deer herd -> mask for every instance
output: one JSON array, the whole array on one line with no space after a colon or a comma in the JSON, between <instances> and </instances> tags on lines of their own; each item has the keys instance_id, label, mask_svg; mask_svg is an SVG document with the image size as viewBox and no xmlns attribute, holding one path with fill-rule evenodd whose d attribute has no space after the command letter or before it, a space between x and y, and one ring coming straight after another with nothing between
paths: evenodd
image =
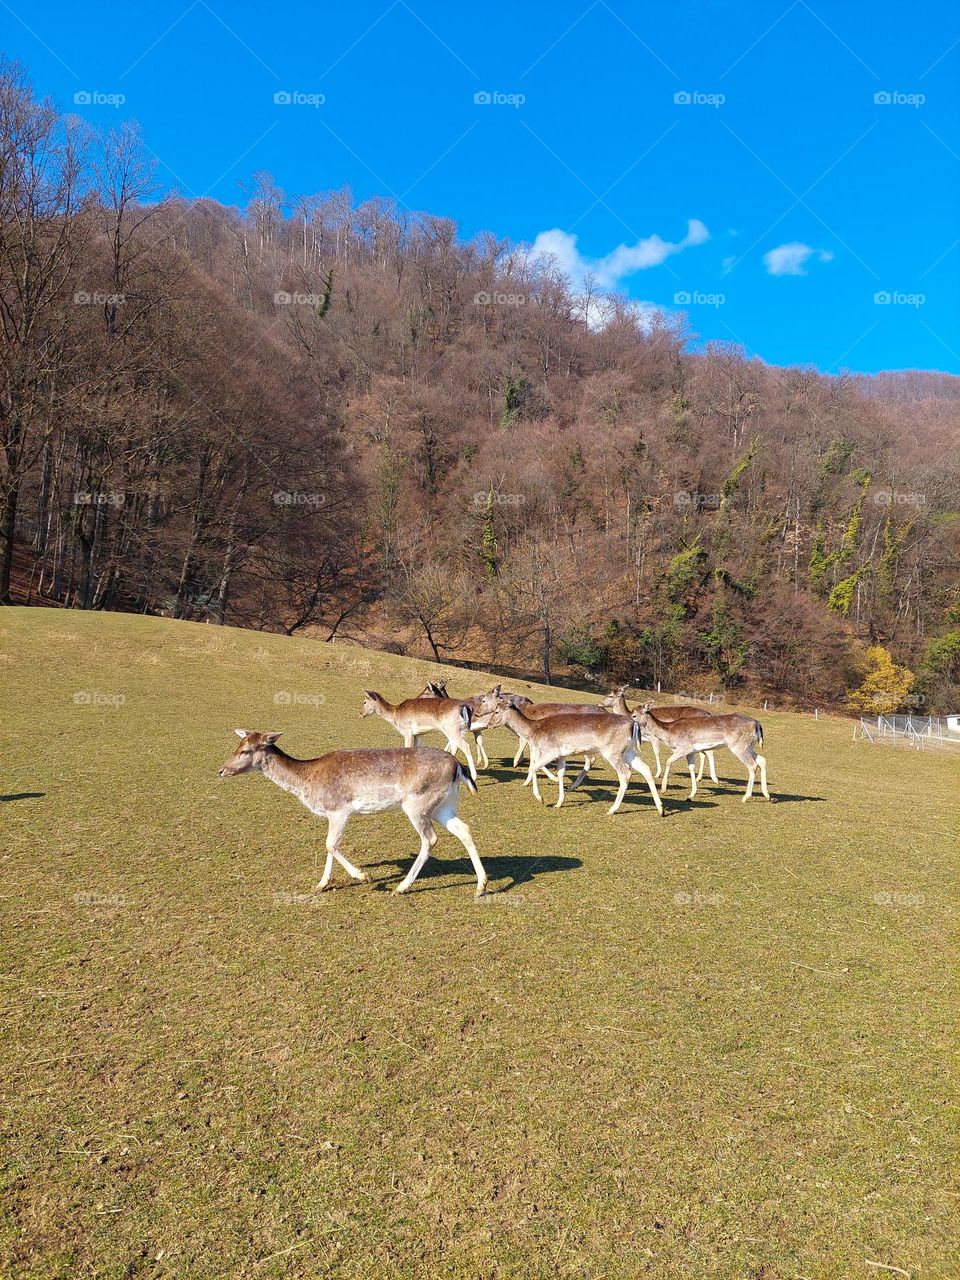
<instances>
[{"instance_id":1,"label":"deer herd","mask_svg":"<svg viewBox=\"0 0 960 1280\"><path fill-rule=\"evenodd\" d=\"M370 876L353 865L341 851L341 840L349 817L400 808L421 838L421 847L409 871L393 892L406 893L418 876L438 838L435 823L450 832L466 848L477 878L476 897L484 895L488 879L468 825L457 816L460 783L476 794L477 768L467 735L472 735L481 769L490 766L482 735L486 729L506 728L518 738L514 767L528 754L525 784L542 803L538 781L541 774L558 783L557 809L564 803L567 758L583 756L582 768L569 790L578 789L598 756L612 767L620 785L608 815L619 811L633 770L643 778L660 817L671 767L683 757L689 767L691 786L688 799L694 799L706 763L713 783L718 781L713 751L725 746L749 771L743 802L751 799L758 769L762 794L769 801L765 758L756 749L764 743L760 722L743 714L718 714L690 705L628 707L626 685L607 695L599 704L537 703L522 695L505 691L499 686L463 699L449 696L445 682L430 682L419 695L391 705L379 692L366 690L360 717L379 715L401 735L404 747L336 750L310 761L291 757L275 744L280 734L235 730L241 745L219 771L222 778L258 770L328 822L325 867L316 891L328 889L336 862L356 881L369 882ZM444 750L420 744L426 733L442 733L446 739ZM652 745L656 767L652 772L638 752L642 741ZM456 758L458 751L465 757L466 769ZM670 752L662 763L661 747Z\"/></svg>"}]
</instances>

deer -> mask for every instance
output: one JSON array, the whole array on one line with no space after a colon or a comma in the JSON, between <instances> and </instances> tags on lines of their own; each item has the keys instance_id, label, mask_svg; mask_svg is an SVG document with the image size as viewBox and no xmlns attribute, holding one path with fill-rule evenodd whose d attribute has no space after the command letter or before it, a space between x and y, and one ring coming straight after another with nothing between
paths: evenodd
<instances>
[{"instance_id":1,"label":"deer","mask_svg":"<svg viewBox=\"0 0 960 1280\"><path fill-rule=\"evenodd\" d=\"M631 718L609 714L597 708L578 708L575 714L568 711L531 720L501 695L498 686L483 696L479 710L483 716L489 716L490 727L508 726L529 744L530 756L527 779L532 785L534 798L543 803L537 781L537 772L550 762L556 762L559 792L555 807L561 807L564 799L564 781L567 755L583 752L590 757L598 753L612 766L619 780L619 791L607 814L615 814L621 806L633 768L644 777L659 814L663 817L663 807L651 772L639 755L640 731L637 722ZM573 788L579 785L587 772L586 763Z\"/></svg>"},{"instance_id":2,"label":"deer","mask_svg":"<svg viewBox=\"0 0 960 1280\"><path fill-rule=\"evenodd\" d=\"M371 876L353 865L340 850L345 825L354 813L371 814L401 808L421 839L421 847L407 875L392 893L405 894L419 875L438 839L433 823L438 823L459 841L467 851L477 877L476 898L484 896L488 879L468 825L457 816L460 783L476 794L478 788L458 760L447 752L431 747L336 750L314 759L296 759L275 745L281 733L264 733L235 729L242 743L218 771L221 779L257 771L299 799L312 812L327 819L326 863L316 891L321 893L329 887L335 862L339 863L353 880L369 884Z\"/></svg>"},{"instance_id":3,"label":"deer","mask_svg":"<svg viewBox=\"0 0 960 1280\"><path fill-rule=\"evenodd\" d=\"M650 703L633 711L633 720L648 734L657 732L661 741L673 750L665 764L660 785L661 795L667 788L671 764L682 757L686 758L691 778L690 801L697 794L697 781L694 765L695 753L726 747L746 766L749 775L746 790L742 799L744 803L752 797L757 768L759 768L761 790L767 801L771 799L767 786L765 757L756 750L757 746L763 744L763 730L759 721L741 714L718 715L707 718L672 721L660 721Z\"/></svg>"},{"instance_id":4,"label":"deer","mask_svg":"<svg viewBox=\"0 0 960 1280\"><path fill-rule=\"evenodd\" d=\"M365 718L373 714L379 714L401 734L406 748L419 746L419 739L425 732L436 731L443 732L447 738L445 750L453 754L458 750L462 751L466 759L471 779L476 782L477 771L469 745L464 735L470 724L471 713L467 707L456 700L448 698L424 697L408 699L396 705L391 704L376 691L365 690L365 698L359 718Z\"/></svg>"},{"instance_id":5,"label":"deer","mask_svg":"<svg viewBox=\"0 0 960 1280\"><path fill-rule=\"evenodd\" d=\"M712 717L713 713L701 707L683 704L668 706L659 706L654 709L657 721L672 721ZM632 715L625 696L631 686L622 686L605 696L599 705L621 715ZM713 752L701 753L698 774L698 782L702 779L705 761L709 764L711 780L715 783L719 783ZM649 730L647 735L653 749L656 763L654 778L659 777L661 773L661 764L658 732Z\"/></svg>"},{"instance_id":6,"label":"deer","mask_svg":"<svg viewBox=\"0 0 960 1280\"><path fill-rule=\"evenodd\" d=\"M490 762L482 738L483 726L474 727L473 718L481 693L464 698L453 699L469 709L471 716L471 721L469 728L476 744L478 761L482 768L488 768ZM418 697L423 698L450 698L445 680L429 681Z\"/></svg>"}]
</instances>

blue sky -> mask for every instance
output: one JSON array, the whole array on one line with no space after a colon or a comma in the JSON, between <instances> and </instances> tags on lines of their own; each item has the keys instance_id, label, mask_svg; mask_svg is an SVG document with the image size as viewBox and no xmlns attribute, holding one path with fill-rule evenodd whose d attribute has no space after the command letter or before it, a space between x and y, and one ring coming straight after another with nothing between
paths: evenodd
<instances>
[{"instance_id":1,"label":"blue sky","mask_svg":"<svg viewBox=\"0 0 960 1280\"><path fill-rule=\"evenodd\" d=\"M242 205L252 172L268 169L287 193L309 193L349 185L359 199L379 194L457 221L464 237L484 230L551 250L578 282L587 273L638 302L686 311L699 338L736 341L772 364L812 364L825 371L921 368L960 373L960 8L953 3L689 2L638 4L626 0L460 5L424 0L266 6L244 0L164 0L140 6L0 0L0 49L25 63L38 91L100 126L137 118L168 187ZM123 96L120 103L74 101L77 94Z\"/></svg>"}]
</instances>

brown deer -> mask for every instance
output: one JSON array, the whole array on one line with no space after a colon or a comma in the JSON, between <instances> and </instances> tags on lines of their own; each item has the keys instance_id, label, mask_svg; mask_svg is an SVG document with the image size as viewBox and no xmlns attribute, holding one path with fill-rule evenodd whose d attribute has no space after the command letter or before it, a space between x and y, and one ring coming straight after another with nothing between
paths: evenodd
<instances>
[{"instance_id":1,"label":"brown deer","mask_svg":"<svg viewBox=\"0 0 960 1280\"><path fill-rule=\"evenodd\" d=\"M564 712L534 720L528 718L501 695L497 687L482 697L480 713L489 717L490 727L508 726L529 744L530 754L527 781L532 783L534 798L542 802L537 780L537 772L550 762L556 762L559 790L556 807L561 807L564 797L564 780L567 756L582 752L591 757L599 753L613 768L619 780L618 794L607 814L614 814L620 808L629 782L631 769L636 770L646 781L658 812L663 816L663 808L651 772L638 753L640 734L637 724L631 718L609 714L596 708L578 708L576 713ZM584 767L575 785L579 785L586 773Z\"/></svg>"},{"instance_id":2,"label":"brown deer","mask_svg":"<svg viewBox=\"0 0 960 1280\"><path fill-rule=\"evenodd\" d=\"M418 746L420 736L427 732L438 731L447 735L445 749L453 755L458 749L464 753L472 781L476 781L477 773L472 754L464 734L470 723L470 710L458 701L448 698L424 697L408 699L396 705L391 704L376 691L365 690L365 698L360 715L364 718L377 713L402 735L405 747Z\"/></svg>"},{"instance_id":3,"label":"brown deer","mask_svg":"<svg viewBox=\"0 0 960 1280\"><path fill-rule=\"evenodd\" d=\"M370 882L370 875L356 868L341 851L340 844L347 821L355 813L368 814L401 808L421 838L421 849L407 875L393 892L399 894L407 892L419 874L438 838L433 823L439 823L465 847L477 875L477 898L483 895L488 879L467 824L456 816L461 781L476 794L476 786L457 760L447 752L428 747L337 750L315 759L304 760L291 757L275 745L280 733L261 733L238 729L234 732L243 740L234 755L218 770L223 779L256 770L296 797L312 812L328 819L326 864L316 890L325 891L330 882L336 860L355 881Z\"/></svg>"},{"instance_id":4,"label":"brown deer","mask_svg":"<svg viewBox=\"0 0 960 1280\"><path fill-rule=\"evenodd\" d=\"M654 707L655 715L658 721L672 721L710 717L714 714L701 707L683 704ZM631 686L622 686L613 692L605 696L599 705L621 715L632 715L625 696ZM709 764L711 780L715 783L719 782L716 771L715 760L712 752L705 752L700 755L699 769L697 776L698 782L702 779L705 760ZM661 763L659 747L659 731L648 731L647 737L651 744L655 756L656 766L654 776L659 778L661 771Z\"/></svg>"},{"instance_id":5,"label":"brown deer","mask_svg":"<svg viewBox=\"0 0 960 1280\"><path fill-rule=\"evenodd\" d=\"M697 780L694 768L695 753L726 747L748 768L749 776L743 802L752 797L756 773L759 766L761 790L766 799L770 800L766 777L766 760L755 748L763 743L763 731L760 722L750 717L739 714L722 715L669 722L660 720L651 704L647 704L633 712L633 718L645 733L657 732L661 740L673 750L666 762L660 786L661 794L667 789L671 764L682 757L686 757L691 777L690 800L697 794Z\"/></svg>"}]
</instances>

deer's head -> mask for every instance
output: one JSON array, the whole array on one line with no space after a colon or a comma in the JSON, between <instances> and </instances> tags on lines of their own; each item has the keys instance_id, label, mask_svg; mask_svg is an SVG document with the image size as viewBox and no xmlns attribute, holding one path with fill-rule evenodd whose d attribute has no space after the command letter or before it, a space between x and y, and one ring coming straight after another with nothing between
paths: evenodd
<instances>
[{"instance_id":1,"label":"deer's head","mask_svg":"<svg viewBox=\"0 0 960 1280\"><path fill-rule=\"evenodd\" d=\"M493 714L505 700L501 694L501 685L499 684L492 689L480 695L475 711L475 718L485 717Z\"/></svg>"},{"instance_id":2,"label":"deer's head","mask_svg":"<svg viewBox=\"0 0 960 1280\"><path fill-rule=\"evenodd\" d=\"M272 749L281 733L265 733L253 732L237 728L234 733L243 740L235 753L219 770L219 776L225 778L255 770L261 770L266 752Z\"/></svg>"},{"instance_id":3,"label":"deer's head","mask_svg":"<svg viewBox=\"0 0 960 1280\"><path fill-rule=\"evenodd\" d=\"M378 712L382 700L381 695L374 691L365 690L365 697L360 715L360 718L365 718Z\"/></svg>"},{"instance_id":4,"label":"deer's head","mask_svg":"<svg viewBox=\"0 0 960 1280\"><path fill-rule=\"evenodd\" d=\"M605 708L612 708L619 704L620 700L625 698L630 686L625 684L607 694L599 703L600 707Z\"/></svg>"}]
</instances>

